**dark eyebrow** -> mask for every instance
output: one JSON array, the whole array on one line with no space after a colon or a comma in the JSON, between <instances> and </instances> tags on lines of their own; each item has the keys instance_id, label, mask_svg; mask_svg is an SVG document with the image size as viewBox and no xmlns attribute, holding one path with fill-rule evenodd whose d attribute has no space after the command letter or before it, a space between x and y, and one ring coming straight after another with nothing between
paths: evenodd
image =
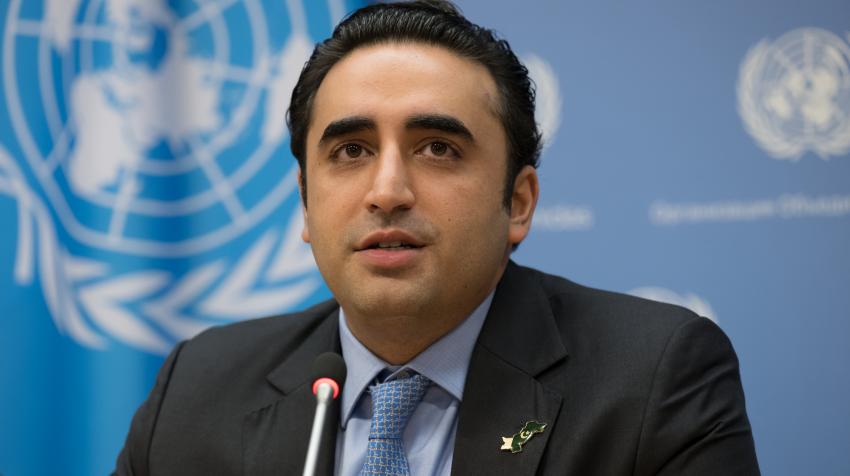
<instances>
[{"instance_id":1,"label":"dark eyebrow","mask_svg":"<svg viewBox=\"0 0 850 476\"><path fill-rule=\"evenodd\" d=\"M466 126L458 119L448 115L428 114L426 115L415 115L408 118L405 125L407 129L429 129L442 131L447 133L459 135L471 142L475 142L472 134Z\"/></svg>"},{"instance_id":2,"label":"dark eyebrow","mask_svg":"<svg viewBox=\"0 0 850 476\"><path fill-rule=\"evenodd\" d=\"M360 131L367 130L376 130L376 123L370 118L363 116L353 116L340 119L332 122L325 128L319 141L320 145L334 138Z\"/></svg>"}]
</instances>

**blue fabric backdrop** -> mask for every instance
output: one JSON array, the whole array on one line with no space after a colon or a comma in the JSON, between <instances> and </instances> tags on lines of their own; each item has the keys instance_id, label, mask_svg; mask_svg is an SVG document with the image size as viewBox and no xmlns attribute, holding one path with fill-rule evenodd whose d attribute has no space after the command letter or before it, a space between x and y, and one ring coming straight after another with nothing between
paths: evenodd
<instances>
[{"instance_id":1,"label":"blue fabric backdrop","mask_svg":"<svg viewBox=\"0 0 850 476\"><path fill-rule=\"evenodd\" d=\"M300 215L283 113L290 90L310 49L356 2L283 0L0 0L0 224L0 418L0 475L103 474L111 469L135 408L143 399L168 348L208 326L301 308L328 296L306 246L299 241ZM738 350L759 457L765 475L850 475L850 192L850 6L846 1L650 2L496 2L470 0L458 2L470 19L501 31L528 65L538 87L538 117L547 139L541 170L542 196L532 233L514 259L587 284L686 305L720 323Z\"/></svg>"}]
</instances>

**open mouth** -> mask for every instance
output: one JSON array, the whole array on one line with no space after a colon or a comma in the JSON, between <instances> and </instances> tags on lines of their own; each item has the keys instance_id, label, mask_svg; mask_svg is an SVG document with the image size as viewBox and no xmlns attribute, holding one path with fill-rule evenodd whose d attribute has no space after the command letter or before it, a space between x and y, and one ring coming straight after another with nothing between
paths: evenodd
<instances>
[{"instance_id":1,"label":"open mouth","mask_svg":"<svg viewBox=\"0 0 850 476\"><path fill-rule=\"evenodd\" d=\"M420 239L415 235L402 230L394 229L384 229L382 230L377 230L364 237L360 242L355 245L355 250L362 251L376 250L387 251L397 251L414 250L425 247L427 243Z\"/></svg>"},{"instance_id":2,"label":"open mouth","mask_svg":"<svg viewBox=\"0 0 850 476\"><path fill-rule=\"evenodd\" d=\"M397 250L408 249L413 249L420 248L420 246L415 245L402 241L394 241L390 242L381 242L375 243L367 247L367 249Z\"/></svg>"}]
</instances>

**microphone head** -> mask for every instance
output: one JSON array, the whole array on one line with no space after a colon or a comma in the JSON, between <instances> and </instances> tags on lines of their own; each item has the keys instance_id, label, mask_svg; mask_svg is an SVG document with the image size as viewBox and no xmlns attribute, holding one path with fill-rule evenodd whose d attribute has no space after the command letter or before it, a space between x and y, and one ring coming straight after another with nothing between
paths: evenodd
<instances>
[{"instance_id":1,"label":"microphone head","mask_svg":"<svg viewBox=\"0 0 850 476\"><path fill-rule=\"evenodd\" d=\"M321 354L314 360L311 371L311 379L313 382L313 390L314 394L317 392L319 383L330 383L334 390L333 398L337 397L346 379L347 371L345 363L343 359L339 354L332 352L326 352Z\"/></svg>"}]
</instances>

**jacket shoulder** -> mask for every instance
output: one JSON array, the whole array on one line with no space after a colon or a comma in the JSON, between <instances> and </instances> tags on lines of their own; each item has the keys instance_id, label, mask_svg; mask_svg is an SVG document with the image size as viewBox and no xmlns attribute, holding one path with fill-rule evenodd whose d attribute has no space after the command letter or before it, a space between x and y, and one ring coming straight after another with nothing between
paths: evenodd
<instances>
[{"instance_id":1,"label":"jacket shoulder","mask_svg":"<svg viewBox=\"0 0 850 476\"><path fill-rule=\"evenodd\" d=\"M538 282L549 303L560 326L569 326L569 320L578 325L589 326L593 328L603 328L615 334L623 334L618 329L629 334L638 328L655 333L668 334L689 321L703 318L687 308L677 305L650 300L618 292L609 291L581 285L563 277L550 274L530 268L520 267L521 271L529 278Z\"/></svg>"},{"instance_id":2,"label":"jacket shoulder","mask_svg":"<svg viewBox=\"0 0 850 476\"><path fill-rule=\"evenodd\" d=\"M626 370L628 379L639 376L646 382L651 376L665 352L672 343L681 340L684 334L692 333L692 338L712 341L721 346L731 348L728 338L715 323L681 306L654 301L616 292L602 290L581 285L564 278L521 266L519 270L528 280L536 281L541 298L545 298L553 320L573 364L588 364L588 368L599 370L603 368L615 372Z\"/></svg>"},{"instance_id":3,"label":"jacket shoulder","mask_svg":"<svg viewBox=\"0 0 850 476\"><path fill-rule=\"evenodd\" d=\"M326 300L302 311L267 317L247 320L225 325L211 327L185 342L182 354L191 351L213 350L217 353L230 351L239 352L246 352L254 356L258 346L273 342L275 346L280 347L292 342L300 342L304 336L310 334L326 319L330 317L338 307L337 303L332 300Z\"/></svg>"},{"instance_id":4,"label":"jacket shoulder","mask_svg":"<svg viewBox=\"0 0 850 476\"><path fill-rule=\"evenodd\" d=\"M198 385L214 387L248 379L258 382L265 380L265 375L287 359L306 342L313 342L327 333L320 330L328 328L327 321L333 317L338 306L334 301L326 301L300 312L250 320L210 328L183 343L179 348L174 373L178 379Z\"/></svg>"},{"instance_id":5,"label":"jacket shoulder","mask_svg":"<svg viewBox=\"0 0 850 476\"><path fill-rule=\"evenodd\" d=\"M539 299L545 299L568 355L560 364L551 367L538 377L545 386L562 396L564 400L558 420L570 422L553 428L550 445L566 448L563 452L548 452L549 467L571 467L570 474L758 474L751 431L746 413L737 357L727 336L715 323L683 307L583 286L563 278L527 268L519 268L527 283L535 281Z\"/></svg>"}]
</instances>

